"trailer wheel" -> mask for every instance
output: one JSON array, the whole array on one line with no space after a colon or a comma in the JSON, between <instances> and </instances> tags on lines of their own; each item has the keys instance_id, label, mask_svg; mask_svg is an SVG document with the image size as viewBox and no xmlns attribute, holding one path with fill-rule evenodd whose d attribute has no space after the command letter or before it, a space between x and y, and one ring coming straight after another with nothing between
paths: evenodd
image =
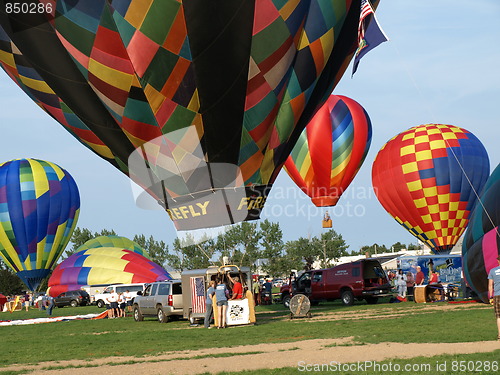
<instances>
[{"instance_id":1,"label":"trailer wheel","mask_svg":"<svg viewBox=\"0 0 500 375\"><path fill-rule=\"evenodd\" d=\"M342 302L345 306L349 306L353 305L354 301L354 296L351 290L346 290L342 292L341 297Z\"/></svg>"}]
</instances>

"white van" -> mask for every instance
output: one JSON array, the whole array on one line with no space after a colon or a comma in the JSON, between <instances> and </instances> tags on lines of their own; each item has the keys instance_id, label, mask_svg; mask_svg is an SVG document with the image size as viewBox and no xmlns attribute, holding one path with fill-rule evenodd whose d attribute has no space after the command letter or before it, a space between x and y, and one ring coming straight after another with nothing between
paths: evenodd
<instances>
[{"instance_id":1,"label":"white van","mask_svg":"<svg viewBox=\"0 0 500 375\"><path fill-rule=\"evenodd\" d=\"M104 307L107 303L107 299L109 295L113 292L119 293L123 293L128 290L131 294L134 299L138 292L144 290L146 283L138 283L134 284L119 284L111 285L105 288L101 294L95 294L94 299L96 305L100 308Z\"/></svg>"}]
</instances>

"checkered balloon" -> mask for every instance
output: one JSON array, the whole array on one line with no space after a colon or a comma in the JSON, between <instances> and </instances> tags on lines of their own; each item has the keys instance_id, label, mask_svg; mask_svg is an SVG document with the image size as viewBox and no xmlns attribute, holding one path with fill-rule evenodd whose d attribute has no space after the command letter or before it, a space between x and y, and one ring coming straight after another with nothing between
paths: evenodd
<instances>
[{"instance_id":1,"label":"checkered balloon","mask_svg":"<svg viewBox=\"0 0 500 375\"><path fill-rule=\"evenodd\" d=\"M390 215L413 235L428 246L436 253L449 253L464 231L468 223L469 215L489 175L489 161L487 153L481 142L469 131L452 125L436 124L427 124L414 127L399 134L385 144L377 155L372 168L372 183L379 201Z\"/></svg>"}]
</instances>

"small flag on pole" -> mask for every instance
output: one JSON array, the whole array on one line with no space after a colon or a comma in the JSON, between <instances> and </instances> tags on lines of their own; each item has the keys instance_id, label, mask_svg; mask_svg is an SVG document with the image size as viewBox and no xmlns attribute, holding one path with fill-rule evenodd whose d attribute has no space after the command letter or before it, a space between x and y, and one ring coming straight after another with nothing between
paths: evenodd
<instances>
[{"instance_id":1,"label":"small flag on pole","mask_svg":"<svg viewBox=\"0 0 500 375\"><path fill-rule=\"evenodd\" d=\"M194 313L204 313L206 308L205 301L205 294L204 281L203 277L191 277L190 280L191 293L192 311Z\"/></svg>"},{"instance_id":2,"label":"small flag on pole","mask_svg":"<svg viewBox=\"0 0 500 375\"><path fill-rule=\"evenodd\" d=\"M360 59L368 52L389 39L387 37L379 25L372 7L368 0L361 0L361 7L359 24L358 29L358 47L355 54L355 59L354 59L352 75L356 72Z\"/></svg>"}]
</instances>

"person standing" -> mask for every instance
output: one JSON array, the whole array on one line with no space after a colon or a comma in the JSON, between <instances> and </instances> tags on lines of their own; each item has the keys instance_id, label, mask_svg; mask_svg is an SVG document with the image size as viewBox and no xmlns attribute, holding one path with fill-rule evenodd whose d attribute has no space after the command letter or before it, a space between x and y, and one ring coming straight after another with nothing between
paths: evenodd
<instances>
[{"instance_id":1,"label":"person standing","mask_svg":"<svg viewBox=\"0 0 500 375\"><path fill-rule=\"evenodd\" d=\"M398 296L404 299L406 298L407 286L407 279L405 274L404 276L403 270L399 268L396 278L396 283L398 290Z\"/></svg>"},{"instance_id":2,"label":"person standing","mask_svg":"<svg viewBox=\"0 0 500 375\"><path fill-rule=\"evenodd\" d=\"M125 301L127 310L128 312L132 312L132 302L133 298L132 295L129 290L126 290L122 295ZM126 314L125 315L126 317Z\"/></svg>"},{"instance_id":3,"label":"person standing","mask_svg":"<svg viewBox=\"0 0 500 375\"><path fill-rule=\"evenodd\" d=\"M243 296L243 288L238 276L235 276L233 279L228 272L228 277L232 284L233 284L232 289L232 296L229 300L241 299Z\"/></svg>"},{"instance_id":4,"label":"person standing","mask_svg":"<svg viewBox=\"0 0 500 375\"><path fill-rule=\"evenodd\" d=\"M253 288L254 299L255 305L260 305L261 303L261 289L259 281L258 280L254 282L253 285L252 290Z\"/></svg>"},{"instance_id":5,"label":"person standing","mask_svg":"<svg viewBox=\"0 0 500 375\"><path fill-rule=\"evenodd\" d=\"M488 296L493 305L497 324L497 328L498 332L497 340L500 340L500 254L497 258L498 266L490 270L488 276Z\"/></svg>"},{"instance_id":6,"label":"person standing","mask_svg":"<svg viewBox=\"0 0 500 375\"><path fill-rule=\"evenodd\" d=\"M50 317L52 315L52 311L55 305L54 299L55 298L49 295L46 297L47 305L47 313Z\"/></svg>"},{"instance_id":7,"label":"person standing","mask_svg":"<svg viewBox=\"0 0 500 375\"><path fill-rule=\"evenodd\" d=\"M264 297L265 303L266 305L271 304L272 304L272 286L271 279L267 279L263 286L264 290Z\"/></svg>"},{"instance_id":8,"label":"person standing","mask_svg":"<svg viewBox=\"0 0 500 375\"><path fill-rule=\"evenodd\" d=\"M228 296L229 292L226 286L223 282L221 278L217 280L217 285L215 290L216 300L218 315L218 329L225 328L226 326L226 313L228 305Z\"/></svg>"},{"instance_id":9,"label":"person standing","mask_svg":"<svg viewBox=\"0 0 500 375\"><path fill-rule=\"evenodd\" d=\"M410 271L409 270L406 274L406 276L407 282L406 280L407 288L407 294L410 301L410 296L413 297L414 293L415 280L412 272Z\"/></svg>"},{"instance_id":10,"label":"person standing","mask_svg":"<svg viewBox=\"0 0 500 375\"><path fill-rule=\"evenodd\" d=\"M429 280L428 284L435 284L439 282L439 273L435 272L431 269L430 268L429 275Z\"/></svg>"},{"instance_id":11,"label":"person standing","mask_svg":"<svg viewBox=\"0 0 500 375\"><path fill-rule=\"evenodd\" d=\"M26 292L24 296L24 300L23 304L25 308L26 312L27 311L29 310L30 302L30 296L28 292Z\"/></svg>"},{"instance_id":12,"label":"person standing","mask_svg":"<svg viewBox=\"0 0 500 375\"><path fill-rule=\"evenodd\" d=\"M415 283L418 287L419 286L424 284L425 276L423 272L422 271L420 266L417 266L416 269L417 271L415 279Z\"/></svg>"},{"instance_id":13,"label":"person standing","mask_svg":"<svg viewBox=\"0 0 500 375\"><path fill-rule=\"evenodd\" d=\"M213 306L212 299L215 293L215 287L216 285L214 280L209 281L209 287L206 294L206 309L204 323L204 327L208 329L210 329L210 323L213 317Z\"/></svg>"},{"instance_id":14,"label":"person standing","mask_svg":"<svg viewBox=\"0 0 500 375\"><path fill-rule=\"evenodd\" d=\"M109 303L110 307L109 311L108 312L108 318L113 319L117 317L118 317L118 296L116 292L117 291L112 291L108 297L107 298L107 302Z\"/></svg>"}]
</instances>

